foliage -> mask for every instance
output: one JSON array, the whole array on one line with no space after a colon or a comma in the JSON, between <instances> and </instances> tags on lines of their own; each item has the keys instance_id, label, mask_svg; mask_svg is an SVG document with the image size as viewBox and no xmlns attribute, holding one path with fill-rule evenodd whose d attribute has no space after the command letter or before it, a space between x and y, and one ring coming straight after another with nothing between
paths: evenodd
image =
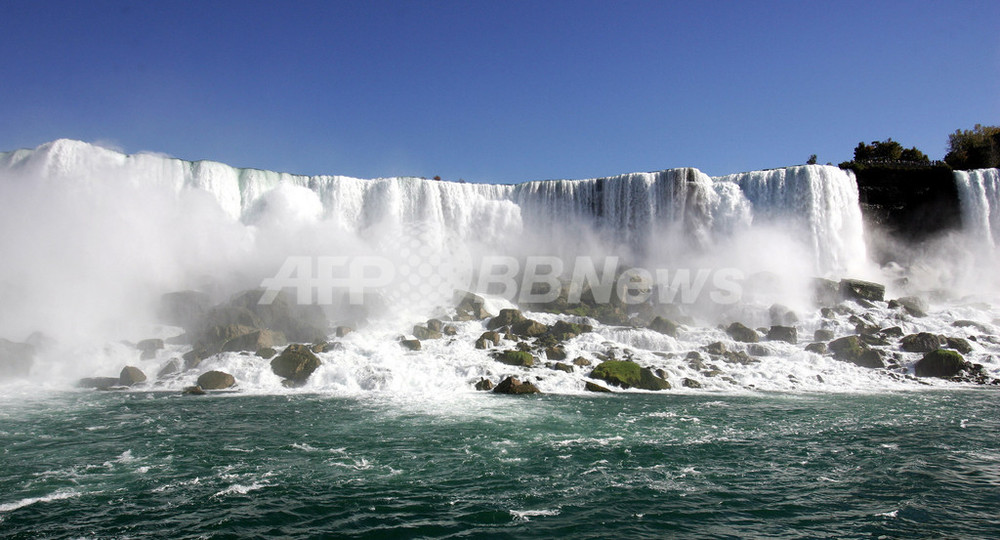
<instances>
[{"instance_id":1,"label":"foliage","mask_svg":"<svg viewBox=\"0 0 1000 540\"><path fill-rule=\"evenodd\" d=\"M817 156L816 154L812 154L808 160L807 163L809 165L815 165L817 162Z\"/></svg>"},{"instance_id":2,"label":"foliage","mask_svg":"<svg viewBox=\"0 0 1000 540\"><path fill-rule=\"evenodd\" d=\"M889 138L884 141L874 141L870 144L860 142L854 151L854 162L896 162L900 161L920 163L930 163L929 158L922 152L915 147L906 149L899 143Z\"/></svg>"},{"instance_id":3,"label":"foliage","mask_svg":"<svg viewBox=\"0 0 1000 540\"><path fill-rule=\"evenodd\" d=\"M984 126L977 123L973 130L958 130L949 136L949 150L945 157L945 161L954 168L959 169L993 168L1000 167L1000 126Z\"/></svg>"}]
</instances>

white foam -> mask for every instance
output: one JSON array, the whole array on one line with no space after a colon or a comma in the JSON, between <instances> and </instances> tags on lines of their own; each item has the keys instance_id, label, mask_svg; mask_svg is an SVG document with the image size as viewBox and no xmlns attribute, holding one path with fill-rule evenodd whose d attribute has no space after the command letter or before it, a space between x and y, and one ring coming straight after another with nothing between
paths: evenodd
<instances>
[{"instance_id":1,"label":"white foam","mask_svg":"<svg viewBox=\"0 0 1000 540\"><path fill-rule=\"evenodd\" d=\"M0 512L10 512L33 504L49 502L73 498L80 496L79 492L72 490L59 490L51 494L40 497L35 497L25 498L15 502L10 503L0 504Z\"/></svg>"}]
</instances>

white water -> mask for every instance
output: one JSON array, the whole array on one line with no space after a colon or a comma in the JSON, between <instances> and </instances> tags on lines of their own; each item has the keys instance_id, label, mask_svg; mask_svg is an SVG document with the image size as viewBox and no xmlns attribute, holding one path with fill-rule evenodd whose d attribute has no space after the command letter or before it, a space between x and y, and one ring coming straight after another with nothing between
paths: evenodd
<instances>
[{"instance_id":1,"label":"white water","mask_svg":"<svg viewBox=\"0 0 1000 540\"><path fill-rule=\"evenodd\" d=\"M996 247L1000 241L1000 169L980 169L969 171L958 171L954 172L961 205L963 227L968 235L977 241L990 247Z\"/></svg>"},{"instance_id":2,"label":"white water","mask_svg":"<svg viewBox=\"0 0 1000 540\"><path fill-rule=\"evenodd\" d=\"M0 247L8 261L0 271L0 336L18 341L37 329L52 335L64 345L38 363L32 373L39 379L55 370L65 382L84 376L117 374L123 365L138 365L150 376L188 347L170 346L142 364L134 347L118 341L175 336L182 330L153 324L150 308L162 292L194 288L208 291L221 301L237 290L256 287L290 255L362 255L380 244L396 242L417 224L429 232L434 244L457 245L475 255L617 255L632 263L653 264L660 268L739 268L749 275L764 272L793 297L779 299L795 308L807 305L803 285L810 276L857 277L868 269L856 184L852 174L828 166L804 166L711 178L693 168L630 174L602 179L532 182L516 185L463 184L408 178L366 180L336 176L310 177L231 167L215 162L191 162L150 154L127 155L75 141L61 140L29 150L0 154L0 188L4 209ZM477 378L517 374L533 380L546 392L579 392L588 368L569 373L545 370L524 371L497 363L472 344L484 329L480 321L460 323L457 337L425 341L421 353L403 352L395 339L431 314L379 321L342 339L344 350L320 355L324 362L304 390L348 394L378 392L429 394L468 391ZM686 352L720 340L741 351L713 322L741 320L751 325L766 325L770 299L736 307L717 320L686 327L676 340L644 329L602 327L567 344L570 361L580 355L597 363L597 355L613 350L664 371L676 389L688 377L710 390L771 389L881 388L912 385L774 341L757 363L749 366L717 363L718 374L707 376L684 361ZM205 361L197 372L159 383L175 389L192 384L202 370L221 369L235 375L243 392L288 392L262 360L230 352ZM961 306L921 322L904 318L880 305L886 326L897 324L909 332L929 329L965 337L971 332L949 327L959 317L990 325L1000 314ZM803 310L800 341L806 344L815 328L830 327L849 334L848 314L827 322ZM996 344L976 343L971 359L995 369ZM986 208L997 208L994 170L992 200L985 194ZM488 306L493 312L509 304L498 298ZM555 316L534 314L543 323L555 322Z\"/></svg>"}]
</instances>

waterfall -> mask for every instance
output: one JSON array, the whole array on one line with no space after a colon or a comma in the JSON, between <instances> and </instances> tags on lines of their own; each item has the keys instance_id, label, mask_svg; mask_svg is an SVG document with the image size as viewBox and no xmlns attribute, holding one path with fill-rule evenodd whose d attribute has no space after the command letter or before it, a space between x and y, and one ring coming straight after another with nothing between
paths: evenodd
<instances>
[{"instance_id":1,"label":"waterfall","mask_svg":"<svg viewBox=\"0 0 1000 540\"><path fill-rule=\"evenodd\" d=\"M958 190L962 215L963 228L967 234L976 240L995 247L1000 239L1000 169L979 169L970 171L954 171L955 179Z\"/></svg>"}]
</instances>

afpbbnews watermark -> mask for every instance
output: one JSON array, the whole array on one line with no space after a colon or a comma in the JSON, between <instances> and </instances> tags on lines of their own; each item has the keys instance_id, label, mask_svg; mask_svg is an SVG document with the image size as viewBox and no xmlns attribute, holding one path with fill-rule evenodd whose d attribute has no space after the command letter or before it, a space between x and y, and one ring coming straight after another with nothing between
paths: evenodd
<instances>
[{"instance_id":1,"label":"afpbbnews watermark","mask_svg":"<svg viewBox=\"0 0 1000 540\"><path fill-rule=\"evenodd\" d=\"M375 255L360 256L289 256L274 277L264 279L261 284L265 291L260 300L261 304L271 304L282 290L295 290L296 303L330 305L345 298L351 304L361 305L371 294L381 294L397 300L416 302L450 297L454 291L468 291L502 297L517 304L543 304L555 301L564 295L567 304L580 304L586 292L588 303L605 304L615 301L633 305L648 303L677 303L690 304L707 301L717 304L735 304L741 300L745 275L737 268L707 269L669 269L623 268L618 257L577 257L571 261L551 256L484 256L475 264L465 258L425 260L413 256L399 257Z\"/></svg>"}]
</instances>

